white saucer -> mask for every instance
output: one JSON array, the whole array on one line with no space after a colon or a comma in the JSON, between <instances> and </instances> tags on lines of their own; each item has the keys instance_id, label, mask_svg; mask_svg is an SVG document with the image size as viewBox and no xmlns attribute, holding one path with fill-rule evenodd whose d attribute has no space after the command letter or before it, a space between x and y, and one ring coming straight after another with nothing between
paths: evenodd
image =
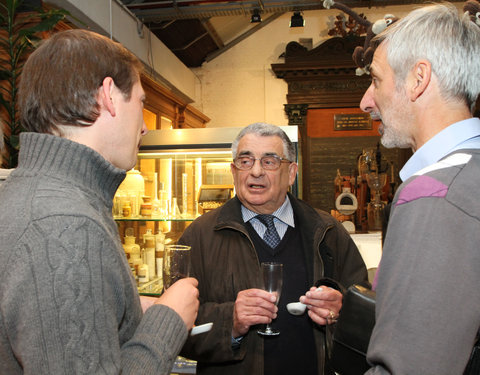
<instances>
[{"instance_id":1,"label":"white saucer","mask_svg":"<svg viewBox=\"0 0 480 375\"><path fill-rule=\"evenodd\" d=\"M210 331L213 325L213 324L211 321L210 323L206 323L198 326L193 327L190 334L192 336L206 332Z\"/></svg>"}]
</instances>

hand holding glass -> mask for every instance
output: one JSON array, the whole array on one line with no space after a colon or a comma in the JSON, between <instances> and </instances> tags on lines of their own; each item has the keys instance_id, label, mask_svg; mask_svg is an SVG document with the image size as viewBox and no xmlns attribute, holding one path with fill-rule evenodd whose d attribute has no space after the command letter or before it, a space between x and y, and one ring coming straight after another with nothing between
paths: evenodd
<instances>
[{"instance_id":1,"label":"hand holding glass","mask_svg":"<svg viewBox=\"0 0 480 375\"><path fill-rule=\"evenodd\" d=\"M165 249L163 265L163 285L165 290L181 278L189 277L190 271L190 251L191 247L183 245L167 245Z\"/></svg>"},{"instance_id":2,"label":"hand holding glass","mask_svg":"<svg viewBox=\"0 0 480 375\"><path fill-rule=\"evenodd\" d=\"M261 263L261 266L264 284L264 290L268 291L276 296L276 300L275 304L277 304L280 298L282 286L283 276L283 264L279 263L274 263L271 262L267 263ZM262 335L271 336L279 335L280 331L271 328L269 323L267 324L264 330L257 331L257 333Z\"/></svg>"}]
</instances>

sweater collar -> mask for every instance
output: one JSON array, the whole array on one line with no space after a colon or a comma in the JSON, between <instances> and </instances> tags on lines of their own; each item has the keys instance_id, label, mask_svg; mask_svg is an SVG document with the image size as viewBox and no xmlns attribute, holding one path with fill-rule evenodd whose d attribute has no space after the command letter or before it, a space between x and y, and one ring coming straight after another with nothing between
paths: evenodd
<instances>
[{"instance_id":1,"label":"sweater collar","mask_svg":"<svg viewBox=\"0 0 480 375\"><path fill-rule=\"evenodd\" d=\"M111 202L118 187L126 175L125 171L114 166L94 150L84 145L50 134L23 132L20 136L20 146L19 163L16 175L20 173L46 175L64 179L76 185L80 185L94 192L107 201Z\"/></svg>"}]
</instances>

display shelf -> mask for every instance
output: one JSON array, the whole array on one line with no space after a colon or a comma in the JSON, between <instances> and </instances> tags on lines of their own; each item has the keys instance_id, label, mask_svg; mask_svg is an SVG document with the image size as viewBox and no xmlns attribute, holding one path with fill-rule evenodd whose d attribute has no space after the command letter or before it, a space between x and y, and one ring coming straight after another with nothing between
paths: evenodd
<instances>
[{"instance_id":1,"label":"display shelf","mask_svg":"<svg viewBox=\"0 0 480 375\"><path fill-rule=\"evenodd\" d=\"M161 222L183 222L194 221L199 215L194 217L192 216L178 218L166 217L162 218L141 216L137 217L114 217L114 220L118 222L131 222L140 221Z\"/></svg>"},{"instance_id":2,"label":"display shelf","mask_svg":"<svg viewBox=\"0 0 480 375\"><path fill-rule=\"evenodd\" d=\"M146 283L140 284L137 287L138 291L140 295L153 296L158 296L162 294L163 290L163 285L162 278L157 277L153 279Z\"/></svg>"},{"instance_id":3,"label":"display shelf","mask_svg":"<svg viewBox=\"0 0 480 375\"><path fill-rule=\"evenodd\" d=\"M181 374L195 374L196 372L196 366L197 362L180 356L178 356L175 362L171 373L172 375Z\"/></svg>"}]
</instances>

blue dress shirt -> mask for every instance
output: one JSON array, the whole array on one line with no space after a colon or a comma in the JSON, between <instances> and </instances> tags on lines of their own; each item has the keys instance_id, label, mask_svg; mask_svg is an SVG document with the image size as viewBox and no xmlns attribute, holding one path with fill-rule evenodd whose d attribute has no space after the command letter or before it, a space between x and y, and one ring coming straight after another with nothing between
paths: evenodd
<instances>
[{"instance_id":1,"label":"blue dress shirt","mask_svg":"<svg viewBox=\"0 0 480 375\"><path fill-rule=\"evenodd\" d=\"M293 210L290 201L287 195L285 200L281 207L271 214L274 216L274 221L275 227L281 239L282 239L286 232L288 228L288 226L295 227L294 222L294 217ZM266 230L266 226L262 223L255 216L259 214L252 211L242 205L241 207L242 215L244 222L250 222L258 235L262 238Z\"/></svg>"},{"instance_id":2,"label":"blue dress shirt","mask_svg":"<svg viewBox=\"0 0 480 375\"><path fill-rule=\"evenodd\" d=\"M399 173L401 179L404 181L420 170L437 162L445 156L454 151L461 149L480 149L480 119L475 117L452 124L437 134L418 149L406 163Z\"/></svg>"}]
</instances>

